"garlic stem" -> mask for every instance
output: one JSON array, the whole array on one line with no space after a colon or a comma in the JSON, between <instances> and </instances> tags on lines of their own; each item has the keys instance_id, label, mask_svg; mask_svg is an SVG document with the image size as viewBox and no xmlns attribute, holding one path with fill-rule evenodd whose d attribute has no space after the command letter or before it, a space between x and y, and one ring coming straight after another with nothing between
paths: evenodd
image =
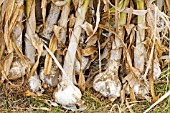
<instances>
[{"instance_id":1,"label":"garlic stem","mask_svg":"<svg viewBox=\"0 0 170 113\"><path fill-rule=\"evenodd\" d=\"M68 50L65 57L64 66L64 70L66 71L67 75L73 75L73 72L75 60L76 52L80 37L81 31L82 28L79 26L83 24L85 17L85 15L87 11L89 2L91 1L89 0L85 0L83 5L79 8L77 10L76 15L77 13L76 17L77 15L75 26L74 24L74 29L70 39L70 44L69 42ZM74 80L74 76L69 76L70 80L72 81Z\"/></svg>"},{"instance_id":2,"label":"garlic stem","mask_svg":"<svg viewBox=\"0 0 170 113\"><path fill-rule=\"evenodd\" d=\"M60 14L60 8L54 4L52 2L51 4L50 13L49 14L46 21L42 34L42 36L49 40L51 39L52 34L54 25L56 24Z\"/></svg>"},{"instance_id":3,"label":"garlic stem","mask_svg":"<svg viewBox=\"0 0 170 113\"><path fill-rule=\"evenodd\" d=\"M136 46L134 50L134 62L135 68L137 68L140 72L142 75L144 71L145 58L144 60L145 57L145 54L146 50L144 44L142 43L145 39L145 29L143 28L141 28L141 26L145 26L145 15L140 16L139 14L138 17L138 21L137 19L138 25L137 29L138 27L138 29L136 33ZM137 9L140 10L144 10L144 0L137 0Z\"/></svg>"},{"instance_id":4,"label":"garlic stem","mask_svg":"<svg viewBox=\"0 0 170 113\"><path fill-rule=\"evenodd\" d=\"M29 60L30 60L30 64L33 65L35 62L35 56L36 50L31 43L31 39L36 37L34 37L35 33L36 25L35 10L35 0L26 0L26 13L28 20L27 18L26 25L26 35L28 35L28 37L25 37L25 53Z\"/></svg>"}]
</instances>

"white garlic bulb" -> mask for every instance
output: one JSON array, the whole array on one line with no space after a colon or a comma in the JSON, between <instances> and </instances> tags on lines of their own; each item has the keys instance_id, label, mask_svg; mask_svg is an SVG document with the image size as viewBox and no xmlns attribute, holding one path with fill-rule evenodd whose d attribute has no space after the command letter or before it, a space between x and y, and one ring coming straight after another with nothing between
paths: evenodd
<instances>
[{"instance_id":1,"label":"white garlic bulb","mask_svg":"<svg viewBox=\"0 0 170 113\"><path fill-rule=\"evenodd\" d=\"M15 80L25 75L26 73L26 66L24 66L24 65L20 59L18 59L13 62L12 63L11 68L9 72L8 79L13 80Z\"/></svg>"},{"instance_id":2,"label":"white garlic bulb","mask_svg":"<svg viewBox=\"0 0 170 113\"><path fill-rule=\"evenodd\" d=\"M100 92L103 96L108 97L109 97L110 100L113 101L118 97L120 97L121 85L121 83L118 77L119 76L114 75L113 70L112 72L109 68L108 70L104 71L106 72L100 73L94 78L93 87L96 91Z\"/></svg>"},{"instance_id":3,"label":"white garlic bulb","mask_svg":"<svg viewBox=\"0 0 170 113\"><path fill-rule=\"evenodd\" d=\"M70 84L69 82L62 81L58 86L58 88L56 92L54 92L54 97L56 102L64 106L74 106L77 102L81 100L82 95L79 88L77 88L70 80Z\"/></svg>"},{"instance_id":4,"label":"white garlic bulb","mask_svg":"<svg viewBox=\"0 0 170 113\"><path fill-rule=\"evenodd\" d=\"M36 73L35 75L30 77L29 82L30 87L33 92L36 92L40 90L42 92L44 92L44 90L41 85L41 82Z\"/></svg>"},{"instance_id":5,"label":"white garlic bulb","mask_svg":"<svg viewBox=\"0 0 170 113\"><path fill-rule=\"evenodd\" d=\"M145 95L149 93L149 91L147 87L142 86L138 83L136 82L134 85L134 91L135 95ZM126 94L130 94L130 90L129 87L130 87L129 84L126 88Z\"/></svg>"}]
</instances>

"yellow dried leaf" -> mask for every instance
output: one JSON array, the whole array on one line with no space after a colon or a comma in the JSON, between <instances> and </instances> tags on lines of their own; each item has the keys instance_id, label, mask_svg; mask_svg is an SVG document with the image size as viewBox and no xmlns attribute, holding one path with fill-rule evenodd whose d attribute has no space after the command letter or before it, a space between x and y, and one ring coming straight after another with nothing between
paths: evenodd
<instances>
[{"instance_id":1,"label":"yellow dried leaf","mask_svg":"<svg viewBox=\"0 0 170 113\"><path fill-rule=\"evenodd\" d=\"M7 55L6 56L4 59L3 67L6 74L7 75L9 75L9 71L13 60L13 52L12 52Z\"/></svg>"},{"instance_id":2,"label":"yellow dried leaf","mask_svg":"<svg viewBox=\"0 0 170 113\"><path fill-rule=\"evenodd\" d=\"M0 30L0 36L2 36L2 37L0 37L0 45L2 45L0 46L0 60L1 59L5 49L5 42L3 37L3 33L2 30ZM1 29L1 28L0 28Z\"/></svg>"},{"instance_id":3,"label":"yellow dried leaf","mask_svg":"<svg viewBox=\"0 0 170 113\"><path fill-rule=\"evenodd\" d=\"M56 1L56 2L53 0L52 1L55 5L59 7L63 6L67 4L67 1Z\"/></svg>"},{"instance_id":4,"label":"yellow dried leaf","mask_svg":"<svg viewBox=\"0 0 170 113\"><path fill-rule=\"evenodd\" d=\"M76 17L75 19L74 14L71 14L69 18L69 28L73 28L74 25L76 20L75 21Z\"/></svg>"},{"instance_id":5,"label":"yellow dried leaf","mask_svg":"<svg viewBox=\"0 0 170 113\"><path fill-rule=\"evenodd\" d=\"M96 24L92 34L87 38L86 42L95 34L98 28L98 27L100 20L100 2L101 4L100 0L98 0L97 10L96 15Z\"/></svg>"},{"instance_id":6,"label":"yellow dried leaf","mask_svg":"<svg viewBox=\"0 0 170 113\"><path fill-rule=\"evenodd\" d=\"M25 96L29 96L33 97L37 95L36 94L28 90L24 92L23 95Z\"/></svg>"},{"instance_id":7,"label":"yellow dried leaf","mask_svg":"<svg viewBox=\"0 0 170 113\"><path fill-rule=\"evenodd\" d=\"M51 57L47 52L44 65L44 74L46 75L50 75L52 66L52 58ZM53 54L57 48L57 39L55 35L53 35L50 41L49 48L50 49Z\"/></svg>"},{"instance_id":8,"label":"yellow dried leaf","mask_svg":"<svg viewBox=\"0 0 170 113\"><path fill-rule=\"evenodd\" d=\"M42 0L41 2L42 14L43 21L43 25L46 26L45 20L46 14L47 1L48 0Z\"/></svg>"},{"instance_id":9,"label":"yellow dried leaf","mask_svg":"<svg viewBox=\"0 0 170 113\"><path fill-rule=\"evenodd\" d=\"M84 75L83 74L82 70L80 70L78 83L78 87L79 87L81 91L85 91L86 86L85 79Z\"/></svg>"},{"instance_id":10,"label":"yellow dried leaf","mask_svg":"<svg viewBox=\"0 0 170 113\"><path fill-rule=\"evenodd\" d=\"M32 7L32 5L34 1L35 0L26 0L26 16L29 17Z\"/></svg>"},{"instance_id":11,"label":"yellow dried leaf","mask_svg":"<svg viewBox=\"0 0 170 113\"><path fill-rule=\"evenodd\" d=\"M88 41L86 45L86 47L94 46L96 42L98 39L97 35L93 35Z\"/></svg>"},{"instance_id":12,"label":"yellow dried leaf","mask_svg":"<svg viewBox=\"0 0 170 113\"><path fill-rule=\"evenodd\" d=\"M133 24L128 24L124 26L126 27L125 28L128 34L129 36L131 32L135 25Z\"/></svg>"},{"instance_id":13,"label":"yellow dried leaf","mask_svg":"<svg viewBox=\"0 0 170 113\"><path fill-rule=\"evenodd\" d=\"M82 57L83 56L89 56L93 54L97 51L97 48L95 47L88 47L86 48L81 50Z\"/></svg>"}]
</instances>

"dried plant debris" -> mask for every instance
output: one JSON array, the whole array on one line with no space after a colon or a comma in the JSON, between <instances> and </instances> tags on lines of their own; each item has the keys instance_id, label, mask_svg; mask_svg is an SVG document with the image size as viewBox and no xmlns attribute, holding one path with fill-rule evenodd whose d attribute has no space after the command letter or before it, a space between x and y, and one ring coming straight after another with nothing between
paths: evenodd
<instances>
[{"instance_id":1,"label":"dried plant debris","mask_svg":"<svg viewBox=\"0 0 170 113\"><path fill-rule=\"evenodd\" d=\"M166 78L168 85L170 59L169 55L170 51L170 2L166 0L81 0L0 0L0 75L0 86L6 96L11 98L14 94L19 95L30 96L36 100L41 101L49 107L35 106L31 106L32 109L39 109L47 111L51 111L53 106L60 106L65 109L73 111L87 111L89 107L84 97L90 89L92 95L98 95L92 99L96 102L100 101L116 103L121 97L121 102L109 108L111 113L115 106L118 106L120 112L127 110L134 113L135 102L142 100L148 101L150 103L155 102L156 104L160 101L162 93L158 91L156 86L161 82L162 78ZM127 107L121 110L122 105ZM166 91L170 88L166 85ZM48 96L48 98L43 98Z\"/></svg>"}]
</instances>

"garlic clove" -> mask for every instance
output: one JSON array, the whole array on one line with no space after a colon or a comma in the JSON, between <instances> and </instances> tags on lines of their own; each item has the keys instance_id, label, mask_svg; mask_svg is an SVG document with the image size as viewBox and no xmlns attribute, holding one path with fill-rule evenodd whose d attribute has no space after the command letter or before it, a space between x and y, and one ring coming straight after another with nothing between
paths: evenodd
<instances>
[{"instance_id":1,"label":"garlic clove","mask_svg":"<svg viewBox=\"0 0 170 113\"><path fill-rule=\"evenodd\" d=\"M114 73L110 70L106 70L105 72L101 73L100 73L94 78L93 87L96 91L100 92L103 96L108 97L109 97L110 100L113 101L118 97L120 97L121 85L121 83L118 77L119 76L114 75Z\"/></svg>"},{"instance_id":2,"label":"garlic clove","mask_svg":"<svg viewBox=\"0 0 170 113\"><path fill-rule=\"evenodd\" d=\"M59 86L58 84L58 88L57 91L54 92L54 97L56 102L64 106L75 106L73 105L77 104L77 102L81 100L82 95L79 88L78 88L72 84L70 84L72 83L68 84L62 82Z\"/></svg>"}]
</instances>

